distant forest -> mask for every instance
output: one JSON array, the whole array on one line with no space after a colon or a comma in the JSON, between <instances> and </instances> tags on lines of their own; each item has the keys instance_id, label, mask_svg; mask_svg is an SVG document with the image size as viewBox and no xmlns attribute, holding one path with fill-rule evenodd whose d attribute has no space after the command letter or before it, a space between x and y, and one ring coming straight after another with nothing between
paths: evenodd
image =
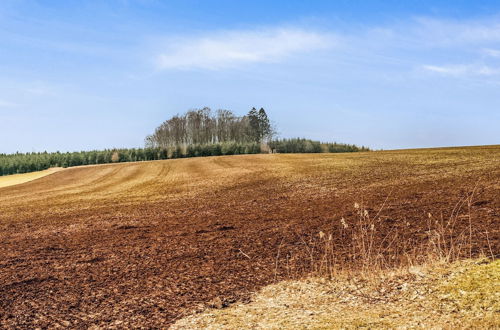
<instances>
[{"instance_id":1,"label":"distant forest","mask_svg":"<svg viewBox=\"0 0 500 330\"><path fill-rule=\"evenodd\" d=\"M53 167L66 167L123 162L144 161L193 157L247 154L268 153L298 153L347 152L370 151L366 147L337 143L324 143L307 139L294 138L290 139L275 139L276 132L264 109L257 111L254 107L246 116L238 117L228 110L219 110L214 113L208 108L197 110L192 110L183 115L177 115L161 124L154 132L145 139L146 148L114 149L73 152L43 152L4 154L0 154L0 175L6 175L44 170Z\"/></svg>"}]
</instances>

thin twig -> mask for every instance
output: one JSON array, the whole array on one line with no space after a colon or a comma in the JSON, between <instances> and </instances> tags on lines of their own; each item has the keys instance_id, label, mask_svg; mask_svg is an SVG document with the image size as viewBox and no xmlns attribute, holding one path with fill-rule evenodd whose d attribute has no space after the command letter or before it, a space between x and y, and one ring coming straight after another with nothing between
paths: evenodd
<instances>
[{"instance_id":1,"label":"thin twig","mask_svg":"<svg viewBox=\"0 0 500 330\"><path fill-rule=\"evenodd\" d=\"M249 259L251 259L251 257L250 257L246 254L240 249L239 248L239 252Z\"/></svg>"}]
</instances>

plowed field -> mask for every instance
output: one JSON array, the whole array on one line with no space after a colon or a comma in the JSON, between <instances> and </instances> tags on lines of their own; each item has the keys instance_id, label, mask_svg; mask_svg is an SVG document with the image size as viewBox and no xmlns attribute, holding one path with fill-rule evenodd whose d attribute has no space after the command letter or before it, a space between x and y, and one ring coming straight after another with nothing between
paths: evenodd
<instances>
[{"instance_id":1,"label":"plowed field","mask_svg":"<svg viewBox=\"0 0 500 330\"><path fill-rule=\"evenodd\" d=\"M472 223L475 236L470 241L470 251L475 254L486 251L492 254L500 254L500 146L392 151L344 154L248 155L184 159L69 168L31 182L0 189L0 327L45 327L58 325L66 327L82 328L92 326L143 327L165 327L180 317L219 298L223 303L244 300L257 289L281 278L299 276L299 272L290 274L285 259L303 254L305 242L322 230L327 232L344 217L348 222L355 216L354 203L364 204L370 212L379 212L384 224L375 233L382 237L397 227L399 235L393 250L409 251L423 239L429 213L440 219L448 219L462 198L473 191L474 195L468 209L456 216L458 229L467 229ZM342 236L334 236L334 240L342 241Z\"/></svg>"}]
</instances>

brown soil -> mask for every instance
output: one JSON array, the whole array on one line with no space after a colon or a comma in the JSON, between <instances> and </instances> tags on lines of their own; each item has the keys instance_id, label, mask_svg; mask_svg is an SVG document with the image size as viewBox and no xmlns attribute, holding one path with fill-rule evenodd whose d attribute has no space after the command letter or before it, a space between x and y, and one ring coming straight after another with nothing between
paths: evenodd
<instances>
[{"instance_id":1,"label":"brown soil","mask_svg":"<svg viewBox=\"0 0 500 330\"><path fill-rule=\"evenodd\" d=\"M383 224L375 233L381 237L397 228L398 239L392 250L382 251L387 254L415 253L414 247L426 240L428 213L446 220L462 197L474 190L472 207L456 216L458 233L466 231L472 222L474 234L469 252L496 254L500 253L500 146L486 147L414 150L348 154L256 155L201 158L71 168L25 184L0 189L0 325L4 327L40 327L57 326L81 328L95 325L109 327L166 327L177 319L215 301L223 305L247 299L250 293L276 280L301 275L302 265L286 266L285 258L299 260L305 249L303 244L323 230L334 232L340 218L355 219L354 203L359 203L375 213L386 202L380 214ZM282 258L276 267L278 249ZM342 236L336 235L333 239L342 242ZM339 255L350 252L339 250Z\"/></svg>"}]
</instances>

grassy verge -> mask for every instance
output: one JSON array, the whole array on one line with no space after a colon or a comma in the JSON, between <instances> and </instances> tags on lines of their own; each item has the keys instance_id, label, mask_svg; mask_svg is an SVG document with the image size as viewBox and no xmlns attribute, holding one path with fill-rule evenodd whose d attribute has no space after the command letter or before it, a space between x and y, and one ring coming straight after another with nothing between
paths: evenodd
<instances>
[{"instance_id":1,"label":"grassy verge","mask_svg":"<svg viewBox=\"0 0 500 330\"><path fill-rule=\"evenodd\" d=\"M341 274L332 279L318 278L310 278L298 281L287 281L266 287L256 294L250 303L234 305L224 309L210 308L201 313L179 320L172 328L179 329L206 328L211 329L258 328L275 329L298 328L324 329L339 328L498 328L500 324L500 294L498 288L500 281L500 261L491 261L484 259L444 263L434 263L422 266L363 275Z\"/></svg>"}]
</instances>

